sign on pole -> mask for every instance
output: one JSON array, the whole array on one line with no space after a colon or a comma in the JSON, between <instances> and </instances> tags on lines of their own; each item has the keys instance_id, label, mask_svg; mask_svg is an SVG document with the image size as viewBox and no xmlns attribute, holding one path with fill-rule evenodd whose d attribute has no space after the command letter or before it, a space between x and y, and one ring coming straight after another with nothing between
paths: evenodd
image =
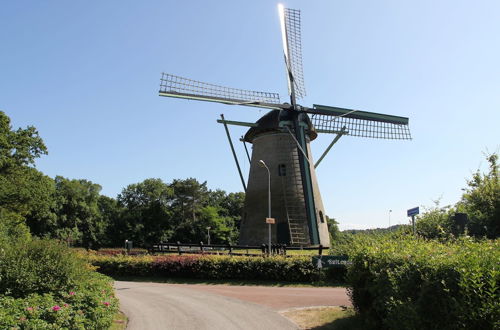
<instances>
[{"instance_id":1,"label":"sign on pole","mask_svg":"<svg viewBox=\"0 0 500 330\"><path fill-rule=\"evenodd\" d=\"M419 214L419 207L417 207L407 210L407 216L409 217L414 216L418 214Z\"/></svg>"},{"instance_id":2,"label":"sign on pole","mask_svg":"<svg viewBox=\"0 0 500 330\"><path fill-rule=\"evenodd\" d=\"M266 218L266 223L269 224L275 224L275 218Z\"/></svg>"},{"instance_id":3,"label":"sign on pole","mask_svg":"<svg viewBox=\"0 0 500 330\"><path fill-rule=\"evenodd\" d=\"M414 236L416 234L415 225L415 216L419 214L419 207L417 207L407 210L407 216L412 218L412 224L413 232Z\"/></svg>"},{"instance_id":4,"label":"sign on pole","mask_svg":"<svg viewBox=\"0 0 500 330\"><path fill-rule=\"evenodd\" d=\"M352 262L348 260L348 256L334 256L329 255L325 256L312 256L312 262L314 266L319 269L323 268L338 267L344 267L344 266L352 264Z\"/></svg>"}]
</instances>

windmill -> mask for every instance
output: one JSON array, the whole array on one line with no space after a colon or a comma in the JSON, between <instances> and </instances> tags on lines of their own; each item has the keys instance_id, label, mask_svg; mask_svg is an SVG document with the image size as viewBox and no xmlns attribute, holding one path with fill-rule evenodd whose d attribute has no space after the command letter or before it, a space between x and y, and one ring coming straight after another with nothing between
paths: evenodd
<instances>
[{"instance_id":1,"label":"windmill","mask_svg":"<svg viewBox=\"0 0 500 330\"><path fill-rule=\"evenodd\" d=\"M218 122L224 125L246 195L244 211L240 231L240 244L253 245L267 243L268 228L264 220L268 215L268 178L272 203L271 215L277 220L272 232L272 242L303 246L318 245L329 246L329 236L325 213L316 177L315 169L336 142L344 135L373 138L394 139L411 139L408 124L408 118L383 114L316 104L310 107L299 105L296 101L306 95L303 76L301 40L300 11L278 6L290 103L281 103L278 93L259 92L219 86L164 73L162 73L159 96L181 98L271 109L255 123L240 122L225 120L224 115ZM250 163L249 179L246 186L227 127L228 124L250 127L242 139L243 143L252 143L252 157L247 153ZM313 163L310 144L320 133L335 134L333 140L316 163ZM264 162L268 168L269 173L258 166Z\"/></svg>"}]
</instances>

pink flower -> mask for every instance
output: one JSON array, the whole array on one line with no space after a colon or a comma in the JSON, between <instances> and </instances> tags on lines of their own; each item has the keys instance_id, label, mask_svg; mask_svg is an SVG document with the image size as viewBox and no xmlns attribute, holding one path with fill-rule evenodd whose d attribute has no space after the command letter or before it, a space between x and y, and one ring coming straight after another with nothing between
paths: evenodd
<instances>
[{"instance_id":1,"label":"pink flower","mask_svg":"<svg viewBox=\"0 0 500 330\"><path fill-rule=\"evenodd\" d=\"M69 293L70 297L71 296L75 295L75 292L71 291Z\"/></svg>"},{"instance_id":2,"label":"pink flower","mask_svg":"<svg viewBox=\"0 0 500 330\"><path fill-rule=\"evenodd\" d=\"M66 307L68 307L70 306L66 303L65 302L64 307L68 308Z\"/></svg>"},{"instance_id":3,"label":"pink flower","mask_svg":"<svg viewBox=\"0 0 500 330\"><path fill-rule=\"evenodd\" d=\"M27 307L26 310L30 312L33 311L33 307Z\"/></svg>"},{"instance_id":4,"label":"pink flower","mask_svg":"<svg viewBox=\"0 0 500 330\"><path fill-rule=\"evenodd\" d=\"M111 304L108 302L104 302L102 303L106 306L109 306Z\"/></svg>"},{"instance_id":5,"label":"pink flower","mask_svg":"<svg viewBox=\"0 0 500 330\"><path fill-rule=\"evenodd\" d=\"M26 321L26 317L20 317L19 320L23 322L24 321Z\"/></svg>"},{"instance_id":6,"label":"pink flower","mask_svg":"<svg viewBox=\"0 0 500 330\"><path fill-rule=\"evenodd\" d=\"M56 305L52 307L52 310L54 311L58 311L62 308L58 305Z\"/></svg>"}]
</instances>

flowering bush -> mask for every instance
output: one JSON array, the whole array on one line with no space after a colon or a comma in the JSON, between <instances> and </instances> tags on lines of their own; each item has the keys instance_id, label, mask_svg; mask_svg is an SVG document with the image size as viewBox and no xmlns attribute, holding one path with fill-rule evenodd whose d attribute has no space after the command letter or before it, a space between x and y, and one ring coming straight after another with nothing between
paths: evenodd
<instances>
[{"instance_id":1,"label":"flowering bush","mask_svg":"<svg viewBox=\"0 0 500 330\"><path fill-rule=\"evenodd\" d=\"M49 294L31 294L23 298L16 298L5 295L0 295L0 329L6 329L14 328L29 329L108 329L118 308L118 301L114 296L113 288L109 279L103 275L95 273L93 279L75 292L61 292Z\"/></svg>"},{"instance_id":2,"label":"flowering bush","mask_svg":"<svg viewBox=\"0 0 500 330\"><path fill-rule=\"evenodd\" d=\"M111 325L112 319L118 308L118 300L115 298L111 280L105 276L95 272L91 266L84 260L64 247L55 242L36 240L30 240L8 245L0 246L1 257L0 262L0 329L107 329Z\"/></svg>"}]
</instances>

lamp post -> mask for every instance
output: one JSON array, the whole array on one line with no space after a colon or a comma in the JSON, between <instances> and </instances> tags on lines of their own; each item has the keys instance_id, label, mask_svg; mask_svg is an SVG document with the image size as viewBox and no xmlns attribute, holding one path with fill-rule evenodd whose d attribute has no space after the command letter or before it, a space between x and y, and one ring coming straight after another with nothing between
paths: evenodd
<instances>
[{"instance_id":1,"label":"lamp post","mask_svg":"<svg viewBox=\"0 0 500 330\"><path fill-rule=\"evenodd\" d=\"M259 160L259 165L262 167L266 168L266 169L268 173L268 218L271 218L271 178L270 171L268 167L263 160ZM271 252L271 223L269 223L268 226L268 238L269 240L268 245L268 250L270 256Z\"/></svg>"},{"instance_id":2,"label":"lamp post","mask_svg":"<svg viewBox=\"0 0 500 330\"><path fill-rule=\"evenodd\" d=\"M389 229L391 225L391 216L392 210L389 210Z\"/></svg>"},{"instance_id":3,"label":"lamp post","mask_svg":"<svg viewBox=\"0 0 500 330\"><path fill-rule=\"evenodd\" d=\"M211 227L209 225L207 228L206 226L207 232L207 237L208 245L210 245L210 231Z\"/></svg>"}]
</instances>

